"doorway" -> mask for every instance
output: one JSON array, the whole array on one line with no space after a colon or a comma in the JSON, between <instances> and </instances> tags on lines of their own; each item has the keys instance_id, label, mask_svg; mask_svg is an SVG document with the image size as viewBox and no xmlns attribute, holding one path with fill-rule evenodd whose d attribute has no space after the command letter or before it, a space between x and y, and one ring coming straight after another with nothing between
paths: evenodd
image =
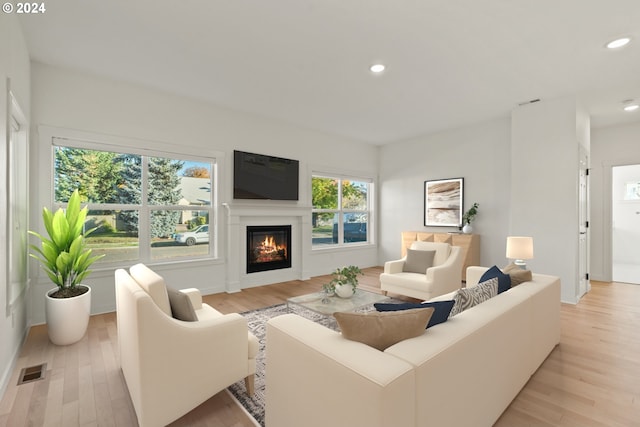
<instances>
[{"instance_id":1,"label":"doorway","mask_svg":"<svg viewBox=\"0 0 640 427\"><path fill-rule=\"evenodd\" d=\"M617 166L612 167L612 281L640 284L640 164L633 165Z\"/></svg>"}]
</instances>

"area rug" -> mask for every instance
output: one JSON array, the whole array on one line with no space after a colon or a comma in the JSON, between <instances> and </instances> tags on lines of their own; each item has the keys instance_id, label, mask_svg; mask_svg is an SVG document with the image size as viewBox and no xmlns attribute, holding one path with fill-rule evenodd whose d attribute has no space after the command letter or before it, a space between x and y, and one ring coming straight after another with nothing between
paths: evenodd
<instances>
[{"instance_id":1,"label":"area rug","mask_svg":"<svg viewBox=\"0 0 640 427\"><path fill-rule=\"evenodd\" d=\"M261 426L265 427L265 355L266 333L266 324L268 320L274 317L292 312L285 303L273 306L247 312L241 313L247 320L249 330L259 339L259 349L256 361L255 390L252 397L247 396L244 380L239 381L231 385L228 390L235 398L257 422ZM327 317L305 309L304 317L336 330L337 326L331 317ZM373 309L372 305L356 311L368 311ZM389 302L400 302L390 298Z\"/></svg>"}]
</instances>

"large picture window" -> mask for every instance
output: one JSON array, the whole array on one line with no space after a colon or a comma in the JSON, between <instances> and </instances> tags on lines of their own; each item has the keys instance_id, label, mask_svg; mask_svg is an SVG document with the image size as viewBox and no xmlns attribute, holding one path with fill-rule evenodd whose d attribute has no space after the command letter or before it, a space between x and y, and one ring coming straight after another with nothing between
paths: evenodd
<instances>
[{"instance_id":1,"label":"large picture window","mask_svg":"<svg viewBox=\"0 0 640 427\"><path fill-rule=\"evenodd\" d=\"M215 257L215 246L210 238L210 224L214 224L214 195L215 159L205 158L187 158L159 153L153 155L125 152L115 148L111 150L97 149L91 144L54 138L53 156L54 198L55 208L64 208L74 190L78 189L83 203L90 207L85 227L97 229L87 238L88 245L97 254L106 254L101 262L110 264L207 258Z\"/></svg>"},{"instance_id":2,"label":"large picture window","mask_svg":"<svg viewBox=\"0 0 640 427\"><path fill-rule=\"evenodd\" d=\"M372 183L370 179L337 177L314 175L312 179L312 248L318 248L367 243L371 243L371 197Z\"/></svg>"}]
</instances>

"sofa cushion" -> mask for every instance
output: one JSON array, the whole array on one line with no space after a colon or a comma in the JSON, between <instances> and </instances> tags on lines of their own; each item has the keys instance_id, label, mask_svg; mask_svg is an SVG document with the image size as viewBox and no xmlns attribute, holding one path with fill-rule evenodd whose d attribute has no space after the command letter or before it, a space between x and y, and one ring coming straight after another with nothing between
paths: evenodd
<instances>
[{"instance_id":1,"label":"sofa cushion","mask_svg":"<svg viewBox=\"0 0 640 427\"><path fill-rule=\"evenodd\" d=\"M454 297L454 304L449 317L452 317L460 313L469 308L488 300L497 295L498 283L498 278L493 278L478 284L479 285L469 288L462 288L457 291Z\"/></svg>"},{"instance_id":2,"label":"sofa cushion","mask_svg":"<svg viewBox=\"0 0 640 427\"><path fill-rule=\"evenodd\" d=\"M494 265L485 272L481 277L478 283L481 283L493 278L498 278L498 294L499 294L511 288L511 280L509 275L502 272L498 267Z\"/></svg>"},{"instance_id":3,"label":"sofa cushion","mask_svg":"<svg viewBox=\"0 0 640 427\"><path fill-rule=\"evenodd\" d=\"M521 268L515 264L512 263L503 268L503 272L509 274L511 281L511 287L515 286L527 281L532 281L532 274L531 270L526 270Z\"/></svg>"},{"instance_id":4,"label":"sofa cushion","mask_svg":"<svg viewBox=\"0 0 640 427\"><path fill-rule=\"evenodd\" d=\"M381 312L386 311L397 311L410 309L430 307L434 308L434 312L428 323L427 328L431 327L444 322L448 319L449 315L454 304L454 300L448 300L446 301L440 301L417 303L375 303L374 306L376 310Z\"/></svg>"},{"instance_id":5,"label":"sofa cushion","mask_svg":"<svg viewBox=\"0 0 640 427\"><path fill-rule=\"evenodd\" d=\"M188 295L172 288L167 288L167 291L170 305L173 318L184 321L197 321L198 318Z\"/></svg>"},{"instance_id":6,"label":"sofa cushion","mask_svg":"<svg viewBox=\"0 0 640 427\"><path fill-rule=\"evenodd\" d=\"M346 312L336 312L334 316L341 330L343 337L349 340L360 342L382 351L388 347L401 341L421 335L424 331L434 311L433 307L397 311L360 313Z\"/></svg>"},{"instance_id":7,"label":"sofa cushion","mask_svg":"<svg viewBox=\"0 0 640 427\"><path fill-rule=\"evenodd\" d=\"M403 267L403 272L409 272L425 274L427 269L432 267L435 254L436 250L419 250L407 249L407 255Z\"/></svg>"}]
</instances>

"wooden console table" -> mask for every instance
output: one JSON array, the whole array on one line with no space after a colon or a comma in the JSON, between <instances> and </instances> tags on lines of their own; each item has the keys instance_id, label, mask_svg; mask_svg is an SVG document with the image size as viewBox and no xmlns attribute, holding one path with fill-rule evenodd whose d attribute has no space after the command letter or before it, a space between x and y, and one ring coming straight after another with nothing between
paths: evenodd
<instances>
[{"instance_id":1,"label":"wooden console table","mask_svg":"<svg viewBox=\"0 0 640 427\"><path fill-rule=\"evenodd\" d=\"M448 243L452 245L461 247L463 254L462 280L466 282L466 270L468 266L480 266L480 235L474 234L448 233L442 233L415 231L402 232L402 247L401 254L403 258L406 254L407 250L413 241L423 241Z\"/></svg>"}]
</instances>

